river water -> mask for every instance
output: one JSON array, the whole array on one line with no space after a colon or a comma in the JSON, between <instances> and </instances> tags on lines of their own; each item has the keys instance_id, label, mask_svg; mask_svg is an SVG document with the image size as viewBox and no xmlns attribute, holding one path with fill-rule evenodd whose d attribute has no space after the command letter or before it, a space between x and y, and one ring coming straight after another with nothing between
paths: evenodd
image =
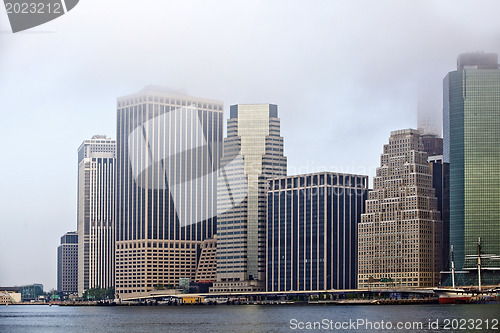
<instances>
[{"instance_id":1,"label":"river water","mask_svg":"<svg viewBox=\"0 0 500 333\"><path fill-rule=\"evenodd\" d=\"M19 332L58 332L62 333L79 332L253 332L341 331L356 332L494 332L500 332L500 304L454 305L437 305L329 305L266 305L162 306L73 307L69 306L21 305L0 306L0 333Z\"/></svg>"}]
</instances>

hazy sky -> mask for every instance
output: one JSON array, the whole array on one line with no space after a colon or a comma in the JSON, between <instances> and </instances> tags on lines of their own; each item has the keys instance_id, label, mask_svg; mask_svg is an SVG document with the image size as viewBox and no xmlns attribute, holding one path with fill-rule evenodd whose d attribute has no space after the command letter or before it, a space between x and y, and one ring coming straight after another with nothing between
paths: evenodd
<instances>
[{"instance_id":1,"label":"hazy sky","mask_svg":"<svg viewBox=\"0 0 500 333\"><path fill-rule=\"evenodd\" d=\"M455 69L457 54L470 51L500 52L500 1L421 1L332 1L166 1L82 0L73 10L56 20L24 32L12 34L5 10L0 8L0 111L3 128L0 132L1 151L0 180L0 286L43 283L46 290L56 287L56 269L58 240L65 232L76 230L77 149L83 140L95 134L106 134L116 139L116 98L137 91L150 84L180 89L194 96L224 100L226 119L231 103L277 103L290 174L324 170L374 175L382 149L392 130L415 127L417 105L423 106L440 121L442 81L447 72Z\"/></svg>"}]
</instances>

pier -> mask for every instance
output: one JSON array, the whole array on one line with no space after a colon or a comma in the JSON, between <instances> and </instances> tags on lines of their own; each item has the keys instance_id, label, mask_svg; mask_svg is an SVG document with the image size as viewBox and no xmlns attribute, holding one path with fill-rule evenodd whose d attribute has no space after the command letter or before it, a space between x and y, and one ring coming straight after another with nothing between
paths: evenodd
<instances>
[{"instance_id":1,"label":"pier","mask_svg":"<svg viewBox=\"0 0 500 333\"><path fill-rule=\"evenodd\" d=\"M126 305L130 304L139 305L153 304L157 305L166 304L172 305L189 304L265 304L273 305L280 304L319 304L323 305L388 304L420 304L437 303L437 297L432 289L378 289L374 290L358 289L348 290L298 291L274 292L249 292L215 293L182 294L162 293L157 291L148 295L123 298L118 300L117 304Z\"/></svg>"}]
</instances>

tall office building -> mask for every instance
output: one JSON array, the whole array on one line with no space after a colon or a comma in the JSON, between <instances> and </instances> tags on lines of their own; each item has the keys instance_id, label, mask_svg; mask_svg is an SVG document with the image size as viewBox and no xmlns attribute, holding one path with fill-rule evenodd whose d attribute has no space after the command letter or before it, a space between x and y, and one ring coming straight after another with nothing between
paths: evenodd
<instances>
[{"instance_id":1,"label":"tall office building","mask_svg":"<svg viewBox=\"0 0 500 333\"><path fill-rule=\"evenodd\" d=\"M78 265L78 292L81 296L84 291L93 288L109 288L114 286L115 232L115 156L116 142L103 135L96 135L84 141L78 149Z\"/></svg>"},{"instance_id":2,"label":"tall office building","mask_svg":"<svg viewBox=\"0 0 500 333\"><path fill-rule=\"evenodd\" d=\"M195 279L199 252L203 241L215 236L217 209L216 203L217 179L223 134L223 103L219 101L192 97L150 85L138 93L118 98L117 105L117 212L116 289L121 298L150 291L159 285L178 285L180 278Z\"/></svg>"},{"instance_id":3,"label":"tall office building","mask_svg":"<svg viewBox=\"0 0 500 333\"><path fill-rule=\"evenodd\" d=\"M444 161L450 163L450 244L454 246L455 267L460 268L475 268L477 259L466 262L466 255L477 255L477 241L480 236L483 253L500 255L500 83L500 73L497 54L481 53L460 54L457 63L457 70L448 73L444 79L443 102ZM500 260L492 261L484 259L483 267L499 268ZM477 283L477 281L462 281L468 283Z\"/></svg>"},{"instance_id":4,"label":"tall office building","mask_svg":"<svg viewBox=\"0 0 500 333\"><path fill-rule=\"evenodd\" d=\"M423 134L420 131L422 139L423 147L428 156L428 162L431 168L433 182L433 186L436 192L436 196L438 200L438 209L441 214L442 226L442 270L449 270L450 256L449 235L450 231L449 224L449 163L444 162L443 157L443 138L433 134ZM446 280L447 276L443 275L442 278L443 283Z\"/></svg>"},{"instance_id":5,"label":"tall office building","mask_svg":"<svg viewBox=\"0 0 500 333\"><path fill-rule=\"evenodd\" d=\"M368 192L368 176L324 172L318 173L278 178L270 180L267 202L267 291L346 289L355 289L357 284L357 226L360 222Z\"/></svg>"},{"instance_id":6,"label":"tall office building","mask_svg":"<svg viewBox=\"0 0 500 333\"><path fill-rule=\"evenodd\" d=\"M224 141L224 154L221 163L226 166L220 170L218 186L217 256L217 280L211 290L215 292L237 290L252 291L265 290L266 216L266 198L267 182L269 178L286 175L287 160L283 153L284 142L280 134L280 122L277 105L269 104L247 104L245 105L232 105L230 109L230 118L227 123L227 137Z\"/></svg>"},{"instance_id":7,"label":"tall office building","mask_svg":"<svg viewBox=\"0 0 500 333\"><path fill-rule=\"evenodd\" d=\"M449 163L445 163L442 155L428 156L428 162L431 169L432 179L433 185L438 202L438 210L441 214L442 226L442 238L441 242L442 254L441 256L442 260L441 266L444 271L449 270L450 258L450 211L449 202L450 198ZM448 277L442 274L441 279L444 282Z\"/></svg>"},{"instance_id":8,"label":"tall office building","mask_svg":"<svg viewBox=\"0 0 500 333\"><path fill-rule=\"evenodd\" d=\"M59 294L74 294L78 292L78 236L77 232L69 232L61 237L60 245L58 248L58 264L57 289Z\"/></svg>"},{"instance_id":9,"label":"tall office building","mask_svg":"<svg viewBox=\"0 0 500 333\"><path fill-rule=\"evenodd\" d=\"M438 284L441 265L441 235L442 225L430 169L419 132L411 129L390 132L389 144L385 144L381 160L381 165L377 170L374 179L374 189L369 193L366 205L366 213L362 215L362 221L359 225L358 240L359 247L358 288L367 288L371 286L387 286L386 281L405 287L430 287Z\"/></svg>"}]
</instances>

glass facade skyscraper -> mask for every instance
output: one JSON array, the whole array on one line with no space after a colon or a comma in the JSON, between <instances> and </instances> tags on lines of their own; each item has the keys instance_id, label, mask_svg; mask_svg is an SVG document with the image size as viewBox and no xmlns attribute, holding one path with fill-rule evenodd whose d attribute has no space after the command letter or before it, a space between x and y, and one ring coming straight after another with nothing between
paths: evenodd
<instances>
[{"instance_id":1,"label":"glass facade skyscraper","mask_svg":"<svg viewBox=\"0 0 500 333\"><path fill-rule=\"evenodd\" d=\"M455 264L457 268L475 268L477 258L467 262L466 255L477 255L477 241L480 236L483 253L500 255L500 73L497 54L479 53L469 53L458 56L457 71L449 72L444 79L443 100L444 161L450 163L450 245L454 246ZM500 261L483 260L483 267L494 266L499 267Z\"/></svg>"},{"instance_id":2,"label":"glass facade skyscraper","mask_svg":"<svg viewBox=\"0 0 500 333\"><path fill-rule=\"evenodd\" d=\"M224 141L224 154L221 162L224 166L219 172L218 189L217 254L217 281L212 289L214 291L244 290L249 291L265 289L266 215L266 198L267 180L273 177L286 175L287 160L283 153L284 140L280 135L280 122L277 105L269 104L244 104L242 105L232 105L230 109L230 118L227 123L227 137Z\"/></svg>"},{"instance_id":3,"label":"glass facade skyscraper","mask_svg":"<svg viewBox=\"0 0 500 333\"><path fill-rule=\"evenodd\" d=\"M78 292L81 296L85 290L98 287L103 288L109 288L114 286L115 234L115 156L116 142L103 135L96 135L82 143L78 150L78 223L77 227L78 239Z\"/></svg>"},{"instance_id":4,"label":"glass facade skyscraper","mask_svg":"<svg viewBox=\"0 0 500 333\"><path fill-rule=\"evenodd\" d=\"M438 202L438 209L441 213L442 227L442 269L446 271L449 270L450 258L450 242L449 238L450 228L449 195L450 191L449 190L450 185L449 180L449 163L443 163L443 155L437 155L433 156L429 156L428 160L433 179L433 184ZM444 282L448 277L444 275L440 278Z\"/></svg>"},{"instance_id":5,"label":"glass facade skyscraper","mask_svg":"<svg viewBox=\"0 0 500 333\"><path fill-rule=\"evenodd\" d=\"M119 98L117 104L117 206L116 289L121 298L154 290L159 285L178 285L181 278L195 279L199 252L202 241L212 238L216 230L217 202L217 178L223 135L223 102L193 97L158 87L150 86L138 93Z\"/></svg>"},{"instance_id":6,"label":"glass facade skyscraper","mask_svg":"<svg viewBox=\"0 0 500 333\"><path fill-rule=\"evenodd\" d=\"M357 284L357 227L360 222L368 192L368 176L325 172L271 179L267 199L267 291L346 289L355 289Z\"/></svg>"}]
</instances>

